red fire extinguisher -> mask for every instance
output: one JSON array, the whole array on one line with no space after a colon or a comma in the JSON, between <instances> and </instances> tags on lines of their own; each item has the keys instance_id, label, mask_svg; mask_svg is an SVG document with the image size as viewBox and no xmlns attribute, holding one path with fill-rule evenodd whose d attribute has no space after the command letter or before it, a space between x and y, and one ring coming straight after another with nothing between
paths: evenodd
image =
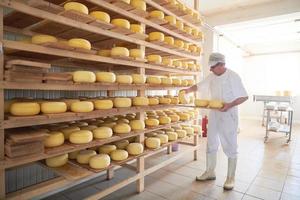
<instances>
[{"instance_id":1,"label":"red fire extinguisher","mask_svg":"<svg viewBox=\"0 0 300 200\"><path fill-rule=\"evenodd\" d=\"M208 119L206 115L202 118L202 135L203 137L207 137L207 131Z\"/></svg>"}]
</instances>

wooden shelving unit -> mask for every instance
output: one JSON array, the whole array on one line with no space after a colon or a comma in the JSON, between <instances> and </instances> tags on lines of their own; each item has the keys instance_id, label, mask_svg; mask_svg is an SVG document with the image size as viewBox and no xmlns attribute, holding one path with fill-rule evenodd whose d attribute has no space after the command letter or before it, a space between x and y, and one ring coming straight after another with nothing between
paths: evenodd
<instances>
[{"instance_id":1,"label":"wooden shelving unit","mask_svg":"<svg viewBox=\"0 0 300 200\"><path fill-rule=\"evenodd\" d=\"M61 91L107 91L107 97L112 97L115 91L130 90L136 90L138 96L145 96L146 90L174 90L184 88L168 85L133 84L129 85L121 84L104 84L100 83L86 84L70 83L66 84L52 83L37 83L8 81L4 79L4 71L5 61L12 59L21 59L41 62L64 68L86 67L104 71L117 71L126 70L141 74L155 74L167 76L192 76L195 80L199 80L199 71L193 71L119 58L104 57L95 54L95 51L105 47L109 47L116 42L125 42L129 47L145 50L146 54L154 53L176 59L193 61L199 64L200 56L189 52L169 47L163 44L147 42L143 36L115 30L110 25L91 20L85 15L86 22L69 18L62 7L66 0L44 1L30 0L26 2L15 0L2 0L0 4L0 39L1 43L0 66L0 127L0 199L28 199L48 193L60 188L68 188L100 176L106 173L108 179L113 178L114 170L124 166L136 171L136 175L89 197L88 199L99 199L133 182L137 182L137 192L144 192L144 177L169 164L188 153L194 153L194 159L197 160L198 140L198 134L193 135L187 138L165 144L161 148L153 150L146 150L142 155L133 157L121 163L114 163L108 168L96 172L71 163L53 170L57 173L59 177L23 189L12 193L6 193L5 184L5 169L18 167L38 161L42 166L46 167L41 161L47 158L62 154L94 147L132 137L136 137L138 142L144 143L145 134L179 124L188 122L178 122L166 125L161 125L154 128L148 128L143 131L120 135L113 135L110 139L94 140L88 144L76 145L67 142L58 149L45 149L44 154L25 156L16 159L6 157L4 147L6 129L42 125L91 119L103 117L133 113L137 113L139 120L145 120L144 111L175 108L181 105L166 105L148 106L103 110L95 110L89 113L70 113L40 115L28 117L15 117L4 114L4 92L12 90ZM186 34L170 29L162 24L139 15L139 11L122 8L108 0L83 0L76 2L81 2L87 5L90 10L103 10L115 17L121 16L135 23L140 23L147 30L156 30L189 43L201 46L202 41ZM93 51L87 52L82 52L71 49L60 49L52 47L32 44L14 40L8 40L5 34L13 34L24 37L30 37L37 33L49 34L59 38L70 39L69 37L78 37L87 39L92 43ZM199 24L190 22L185 16L179 15L152 0L145 0L149 9L157 9L162 11L166 14L175 16L190 27L200 29ZM145 168L145 159L167 148L170 158L150 168ZM171 147L174 142L180 143L186 146L182 151L172 152ZM4 15L4 8L13 9L10 13ZM136 160L136 168L128 164ZM197 11L199 2L195 1L195 8Z\"/></svg>"}]
</instances>

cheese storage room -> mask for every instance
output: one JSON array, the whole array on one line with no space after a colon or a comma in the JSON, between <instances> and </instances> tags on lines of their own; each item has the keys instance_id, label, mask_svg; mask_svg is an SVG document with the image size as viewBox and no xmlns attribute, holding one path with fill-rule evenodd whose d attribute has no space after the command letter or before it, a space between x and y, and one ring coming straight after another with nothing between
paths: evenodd
<instances>
[{"instance_id":1,"label":"cheese storage room","mask_svg":"<svg viewBox=\"0 0 300 200\"><path fill-rule=\"evenodd\" d=\"M255 200L300 200L300 92L300 0L85 0L0 0L0 7L0 153L0 199L87 200Z\"/></svg>"}]
</instances>

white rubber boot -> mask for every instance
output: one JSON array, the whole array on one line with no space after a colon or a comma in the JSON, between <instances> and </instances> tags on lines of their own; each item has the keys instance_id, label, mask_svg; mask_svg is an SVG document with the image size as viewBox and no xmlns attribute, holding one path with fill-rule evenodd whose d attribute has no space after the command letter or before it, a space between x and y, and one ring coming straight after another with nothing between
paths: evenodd
<instances>
[{"instance_id":1,"label":"white rubber boot","mask_svg":"<svg viewBox=\"0 0 300 200\"><path fill-rule=\"evenodd\" d=\"M224 184L223 188L226 190L232 190L234 187L235 179L234 181L235 177L235 174L237 162L237 158L228 158L228 167L227 178Z\"/></svg>"},{"instance_id":2,"label":"white rubber boot","mask_svg":"<svg viewBox=\"0 0 300 200\"><path fill-rule=\"evenodd\" d=\"M215 180L216 178L215 171L217 155L218 154L215 153L211 154L206 154L206 170L201 176L197 176L196 179L198 181Z\"/></svg>"}]
</instances>

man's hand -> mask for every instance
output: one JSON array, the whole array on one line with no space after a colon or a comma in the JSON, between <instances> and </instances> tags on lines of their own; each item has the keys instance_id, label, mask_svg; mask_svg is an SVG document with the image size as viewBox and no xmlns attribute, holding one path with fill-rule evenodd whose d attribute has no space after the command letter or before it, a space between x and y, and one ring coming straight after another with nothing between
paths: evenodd
<instances>
[{"instance_id":1,"label":"man's hand","mask_svg":"<svg viewBox=\"0 0 300 200\"><path fill-rule=\"evenodd\" d=\"M232 104L233 103L224 103L223 107L220 109L219 110L219 111L224 112L228 111L229 109L233 107Z\"/></svg>"}]
</instances>

